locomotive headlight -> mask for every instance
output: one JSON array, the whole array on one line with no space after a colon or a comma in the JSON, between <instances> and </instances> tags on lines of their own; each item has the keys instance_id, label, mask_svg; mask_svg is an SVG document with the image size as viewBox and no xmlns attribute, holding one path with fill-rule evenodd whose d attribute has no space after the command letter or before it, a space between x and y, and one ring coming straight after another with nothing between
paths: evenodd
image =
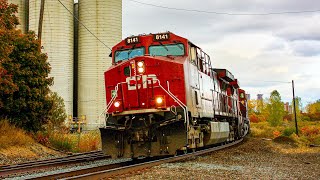
<instances>
[{"instance_id":1,"label":"locomotive headlight","mask_svg":"<svg viewBox=\"0 0 320 180\"><path fill-rule=\"evenodd\" d=\"M139 73L143 73L144 72L144 68L143 67L139 67L138 70Z\"/></svg>"},{"instance_id":2,"label":"locomotive headlight","mask_svg":"<svg viewBox=\"0 0 320 180\"><path fill-rule=\"evenodd\" d=\"M138 67L144 67L144 62L141 61L137 63Z\"/></svg>"},{"instance_id":3,"label":"locomotive headlight","mask_svg":"<svg viewBox=\"0 0 320 180\"><path fill-rule=\"evenodd\" d=\"M162 104L163 102L163 98L162 97L158 97L156 100L157 105L158 104Z\"/></svg>"},{"instance_id":4,"label":"locomotive headlight","mask_svg":"<svg viewBox=\"0 0 320 180\"><path fill-rule=\"evenodd\" d=\"M156 97L155 98L155 102L154 100L155 106L155 108L159 108L157 109L161 108L161 109L166 107L165 97L163 96L158 96Z\"/></svg>"},{"instance_id":5,"label":"locomotive headlight","mask_svg":"<svg viewBox=\"0 0 320 180\"><path fill-rule=\"evenodd\" d=\"M138 69L138 73L144 73L145 71L145 66L144 61L140 61L137 63Z\"/></svg>"},{"instance_id":6,"label":"locomotive headlight","mask_svg":"<svg viewBox=\"0 0 320 180\"><path fill-rule=\"evenodd\" d=\"M118 101L117 100L114 104L114 105L117 109L120 105L120 102Z\"/></svg>"}]
</instances>

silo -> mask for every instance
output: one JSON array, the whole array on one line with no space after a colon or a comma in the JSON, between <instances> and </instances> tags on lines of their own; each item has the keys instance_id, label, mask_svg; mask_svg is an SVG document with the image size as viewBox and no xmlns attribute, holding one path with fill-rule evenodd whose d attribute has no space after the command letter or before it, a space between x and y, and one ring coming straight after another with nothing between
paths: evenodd
<instances>
[{"instance_id":1,"label":"silo","mask_svg":"<svg viewBox=\"0 0 320 180\"><path fill-rule=\"evenodd\" d=\"M18 11L17 16L19 20L19 24L20 23L17 27L19 29L21 29L22 33L25 33L26 31L26 21L28 17L27 14L27 8L26 10L27 5L27 1L25 0L9 0L8 3L10 3L18 5Z\"/></svg>"},{"instance_id":2,"label":"silo","mask_svg":"<svg viewBox=\"0 0 320 180\"><path fill-rule=\"evenodd\" d=\"M111 59L109 55L111 51L91 34L83 26L79 25L79 45L78 84L78 116L86 115L88 129L93 129L99 126L99 114L102 112L106 105L104 82L104 71L111 66ZM92 1L84 0L79 0L79 18L82 23L96 36L104 43L111 48L122 39L122 0L96 0Z\"/></svg>"},{"instance_id":3,"label":"silo","mask_svg":"<svg viewBox=\"0 0 320 180\"><path fill-rule=\"evenodd\" d=\"M51 70L50 77L54 77L54 84L51 88L51 90L58 93L64 100L67 115L72 115L73 111L73 63L74 39L73 18L70 14L58 1L54 0L45 1L43 21L42 32L42 52L46 53L48 57L48 61L50 64L52 69ZM29 30L33 30L38 34L38 29L41 0L29 0ZM62 3L73 13L74 0L61 0Z\"/></svg>"}]
</instances>

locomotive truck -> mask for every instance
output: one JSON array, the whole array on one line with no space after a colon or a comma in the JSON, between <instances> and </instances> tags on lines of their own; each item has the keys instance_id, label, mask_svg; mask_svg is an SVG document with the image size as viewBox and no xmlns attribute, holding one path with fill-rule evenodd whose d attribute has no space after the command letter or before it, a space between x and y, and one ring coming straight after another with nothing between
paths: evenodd
<instances>
[{"instance_id":1,"label":"locomotive truck","mask_svg":"<svg viewBox=\"0 0 320 180\"><path fill-rule=\"evenodd\" d=\"M221 143L226 143L243 137L249 132L250 123L247 113L247 101L244 90L240 89L238 80L226 69L213 68L210 57L200 48L187 39L169 32L134 36L126 38L112 48L112 66L104 73L106 97L105 122L104 127L100 128L103 152L115 158L125 157L133 158L170 155L174 155L178 152L186 152Z\"/></svg>"}]
</instances>

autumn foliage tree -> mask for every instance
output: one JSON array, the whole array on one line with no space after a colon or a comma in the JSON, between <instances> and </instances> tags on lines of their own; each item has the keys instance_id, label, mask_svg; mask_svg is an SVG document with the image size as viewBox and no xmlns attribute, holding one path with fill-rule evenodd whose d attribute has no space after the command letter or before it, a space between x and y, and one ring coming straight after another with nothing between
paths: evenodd
<instances>
[{"instance_id":1,"label":"autumn foliage tree","mask_svg":"<svg viewBox=\"0 0 320 180\"><path fill-rule=\"evenodd\" d=\"M320 121L320 99L316 101L308 104L306 108L307 111L306 116L308 116L310 120L315 121Z\"/></svg>"},{"instance_id":2,"label":"autumn foliage tree","mask_svg":"<svg viewBox=\"0 0 320 180\"><path fill-rule=\"evenodd\" d=\"M26 34L22 34L20 30L15 29L18 24L18 20L15 14L17 11L17 6L12 4L9 5L6 0L0 0L0 96L0 118L5 118L16 125L30 131L36 131L40 129L42 125L47 122L50 109L52 106L52 101L50 101L48 95L50 91L48 86L52 85L53 79L47 77L50 71L50 67L47 61L47 56L39 51L39 47L40 45L34 33L30 32Z\"/></svg>"},{"instance_id":3,"label":"autumn foliage tree","mask_svg":"<svg viewBox=\"0 0 320 180\"><path fill-rule=\"evenodd\" d=\"M267 121L269 122L271 126L277 126L281 124L286 113L284 109L284 104L281 100L281 96L277 90L273 90L275 91L272 91L269 98L268 99L254 100L250 100L248 104L248 108L249 116L251 122L256 122Z\"/></svg>"},{"instance_id":4,"label":"autumn foliage tree","mask_svg":"<svg viewBox=\"0 0 320 180\"><path fill-rule=\"evenodd\" d=\"M248 110L249 118L251 122L257 122L266 121L268 117L269 113L266 108L267 107L267 103L266 100L262 99L258 99L260 100L249 100L248 105Z\"/></svg>"},{"instance_id":5,"label":"autumn foliage tree","mask_svg":"<svg viewBox=\"0 0 320 180\"><path fill-rule=\"evenodd\" d=\"M284 104L281 100L281 97L278 91L277 90L273 90L275 91L272 91L270 97L269 102L267 105L267 109L269 113L269 116L267 120L270 124L272 126L277 126L281 124L283 120L283 118L285 114L284 108Z\"/></svg>"},{"instance_id":6,"label":"autumn foliage tree","mask_svg":"<svg viewBox=\"0 0 320 180\"><path fill-rule=\"evenodd\" d=\"M13 82L12 74L8 73L8 71L2 66L2 62L10 61L10 60L9 56L12 51L13 47L8 44L4 39L8 39L12 36L8 33L15 33L11 31L8 30L13 30L14 28L18 23L18 19L14 16L10 17L16 10L18 8L14 5L10 5L10 6L5 2L1 0L0 1L0 99L1 97L0 103L0 107L1 109L4 105L4 101L3 103L2 98L7 94L11 94L16 91L18 90L18 89L17 85Z\"/></svg>"}]
</instances>

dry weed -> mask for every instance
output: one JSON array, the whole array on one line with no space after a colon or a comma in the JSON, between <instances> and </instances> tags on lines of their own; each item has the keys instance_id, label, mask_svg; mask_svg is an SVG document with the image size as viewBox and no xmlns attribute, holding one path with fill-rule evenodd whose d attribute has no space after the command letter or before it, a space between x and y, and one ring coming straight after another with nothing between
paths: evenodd
<instances>
[{"instance_id":1,"label":"dry weed","mask_svg":"<svg viewBox=\"0 0 320 180\"><path fill-rule=\"evenodd\" d=\"M24 146L33 143L34 141L26 132L21 129L17 128L6 120L0 120L0 148L7 148L13 146Z\"/></svg>"}]
</instances>

